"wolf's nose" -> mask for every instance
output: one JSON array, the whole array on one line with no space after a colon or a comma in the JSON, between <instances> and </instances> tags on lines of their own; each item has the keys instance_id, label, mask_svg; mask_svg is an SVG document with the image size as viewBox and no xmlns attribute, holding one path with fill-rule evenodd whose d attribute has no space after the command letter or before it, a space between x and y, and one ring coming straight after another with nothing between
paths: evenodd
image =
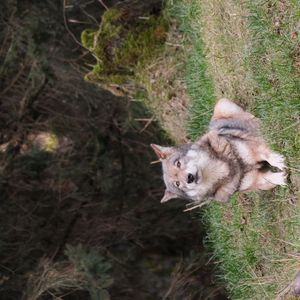
<instances>
[{"instance_id":1,"label":"wolf's nose","mask_svg":"<svg viewBox=\"0 0 300 300\"><path fill-rule=\"evenodd\" d=\"M187 183L189 184L193 182L194 182L195 178L191 173L188 174Z\"/></svg>"}]
</instances>

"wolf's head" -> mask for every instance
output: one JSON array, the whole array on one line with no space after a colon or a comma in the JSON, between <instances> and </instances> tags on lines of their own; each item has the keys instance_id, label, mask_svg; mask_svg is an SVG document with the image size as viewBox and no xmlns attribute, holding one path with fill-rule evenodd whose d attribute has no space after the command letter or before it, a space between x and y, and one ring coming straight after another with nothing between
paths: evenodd
<instances>
[{"instance_id":1,"label":"wolf's head","mask_svg":"<svg viewBox=\"0 0 300 300\"><path fill-rule=\"evenodd\" d=\"M165 147L153 144L151 146L155 152L162 164L163 176L166 187L165 193L161 201L161 202L165 202L173 198L182 198L194 200L197 200L197 197L203 188L201 184L203 178L202 169L209 159L206 153L201 151L197 145L189 143L181 146L173 147Z\"/></svg>"}]
</instances>

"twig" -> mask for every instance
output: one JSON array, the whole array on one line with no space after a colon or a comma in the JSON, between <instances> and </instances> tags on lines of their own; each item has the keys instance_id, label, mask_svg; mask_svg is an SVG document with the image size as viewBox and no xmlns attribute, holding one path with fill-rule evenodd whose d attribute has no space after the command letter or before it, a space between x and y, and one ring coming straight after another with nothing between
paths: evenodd
<instances>
[{"instance_id":1,"label":"twig","mask_svg":"<svg viewBox=\"0 0 300 300\"><path fill-rule=\"evenodd\" d=\"M3 95L12 88L17 81L21 75L24 69L25 69L25 65L24 67L23 63L19 71L7 87L2 91L1 91L0 95Z\"/></svg>"},{"instance_id":2,"label":"twig","mask_svg":"<svg viewBox=\"0 0 300 300\"><path fill-rule=\"evenodd\" d=\"M107 5L106 7L106 3L105 5L104 3L102 0L98 0L101 5L107 10L109 9Z\"/></svg>"},{"instance_id":3,"label":"twig","mask_svg":"<svg viewBox=\"0 0 300 300\"><path fill-rule=\"evenodd\" d=\"M137 121L146 122L145 126L139 131L142 132L147 129L147 127L151 124L154 119L154 116L150 117L152 118L136 118L135 121Z\"/></svg>"},{"instance_id":4,"label":"twig","mask_svg":"<svg viewBox=\"0 0 300 300\"><path fill-rule=\"evenodd\" d=\"M185 212L190 211L196 208L199 208L205 205L206 204L207 204L213 200L210 199L205 201L195 205L191 207L187 208L182 212Z\"/></svg>"},{"instance_id":5,"label":"twig","mask_svg":"<svg viewBox=\"0 0 300 300\"><path fill-rule=\"evenodd\" d=\"M63 0L63 15L64 25L67 31L73 39L74 40L76 44L81 45L79 46L85 49L86 49L77 39L73 32L70 29L68 25L68 22L66 16L66 11L65 13L66 7L66 1L68 0Z\"/></svg>"},{"instance_id":6,"label":"twig","mask_svg":"<svg viewBox=\"0 0 300 300\"><path fill-rule=\"evenodd\" d=\"M81 9L85 15L91 19L92 21L93 19L93 21L97 26L99 23L92 15L87 12L82 8Z\"/></svg>"}]
</instances>

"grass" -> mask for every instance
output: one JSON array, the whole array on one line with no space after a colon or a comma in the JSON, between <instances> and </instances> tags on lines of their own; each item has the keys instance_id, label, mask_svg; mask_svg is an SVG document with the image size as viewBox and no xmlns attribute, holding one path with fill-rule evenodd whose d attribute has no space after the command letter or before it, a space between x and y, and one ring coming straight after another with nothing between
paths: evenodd
<instances>
[{"instance_id":1,"label":"grass","mask_svg":"<svg viewBox=\"0 0 300 300\"><path fill-rule=\"evenodd\" d=\"M198 21L201 25L201 33L205 41L206 53L206 58L208 62L210 71L215 83L217 98L226 97L238 101L242 104L249 106L254 101L255 87L255 83L250 68L243 63L245 59L249 54L251 44L250 31L247 25L247 17L249 13L244 4L231 0L214 0L210 1L203 1L201 5L203 13L202 18Z\"/></svg>"},{"instance_id":2,"label":"grass","mask_svg":"<svg viewBox=\"0 0 300 300\"><path fill-rule=\"evenodd\" d=\"M300 267L300 215L299 192L300 125L299 121L300 103L299 51L299 27L300 5L298 1L273 1L249 0L239 3L229 0L186 0L173 3L172 12L179 22L188 42L185 51L188 56L186 67L186 81L189 94L192 100L192 107L190 113L190 133L193 138L199 137L208 123L213 105L217 97L226 96L238 102L252 111L262 120L264 134L273 148L286 155L290 171L290 182L287 188L278 188L271 192L243 194L234 197L229 205L213 203L206 208L202 215L203 220L207 225L208 234L207 243L218 265L220 280L226 283L230 296L234 299L273 299L280 296L284 299L293 299L290 289L285 289L293 280Z\"/></svg>"},{"instance_id":3,"label":"grass","mask_svg":"<svg viewBox=\"0 0 300 300\"><path fill-rule=\"evenodd\" d=\"M176 24L172 24L167 35L165 46L163 50L147 67L138 68L136 75L137 79L145 88L147 92L143 91L136 94L134 99L144 103L154 114L156 118L163 127L174 142L178 143L182 143L186 141L186 125L188 117L188 113L186 108L190 103L190 99L187 93L187 89L182 75L185 67L184 50L183 43L184 43L182 35L178 31ZM164 17L170 21L170 17L167 13Z\"/></svg>"},{"instance_id":4,"label":"grass","mask_svg":"<svg viewBox=\"0 0 300 300\"><path fill-rule=\"evenodd\" d=\"M201 8L196 1L176 1L170 8L171 15L179 20L181 29L185 36L185 61L186 65L185 80L189 94L192 100L190 111L190 119L188 133L193 139L197 138L199 134L204 132L208 124L208 119L211 114L215 97L215 89L212 77L208 71L208 65L204 55L205 47L201 34L201 25L199 22L202 13Z\"/></svg>"}]
</instances>

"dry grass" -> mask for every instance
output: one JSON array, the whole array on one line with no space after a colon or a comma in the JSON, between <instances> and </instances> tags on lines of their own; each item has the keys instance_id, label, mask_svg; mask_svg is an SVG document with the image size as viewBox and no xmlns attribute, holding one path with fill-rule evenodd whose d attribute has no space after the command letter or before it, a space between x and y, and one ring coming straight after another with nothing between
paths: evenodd
<instances>
[{"instance_id":1,"label":"dry grass","mask_svg":"<svg viewBox=\"0 0 300 300\"><path fill-rule=\"evenodd\" d=\"M225 97L238 101L243 104L248 105L254 102L254 97L256 84L253 78L252 72L245 64L245 59L249 55L251 44L251 40L250 31L248 25L248 20L249 12L244 2L230 0L226 1L222 0L206 0L201 1L202 13L203 18L199 21L205 46L205 52L211 74L212 74L216 89L216 94L218 98Z\"/></svg>"},{"instance_id":2,"label":"dry grass","mask_svg":"<svg viewBox=\"0 0 300 300\"><path fill-rule=\"evenodd\" d=\"M204 285L205 281L209 280L209 275L204 273L202 266L206 265L207 269L211 267L206 263L207 257L204 255L199 256L199 253L192 253L187 262L182 261L176 264L172 273L170 284L169 288L161 300L180 299L188 300L199 299L219 299L223 296L225 298L223 286L212 286L209 289ZM210 268L209 272L211 277L213 275ZM202 279L200 285L198 279L198 278Z\"/></svg>"},{"instance_id":3,"label":"dry grass","mask_svg":"<svg viewBox=\"0 0 300 300\"><path fill-rule=\"evenodd\" d=\"M184 53L184 36L179 32L177 24L173 23L170 28L166 42L165 48L161 55L153 61L153 63L146 68L140 69L138 71L138 78L147 90L147 97L145 97L144 101L153 112L161 125L168 133L172 139L177 143L182 143L187 141L187 132L188 108L190 105L190 97L188 96L187 89L184 79L185 54Z\"/></svg>"},{"instance_id":4,"label":"dry grass","mask_svg":"<svg viewBox=\"0 0 300 300\"><path fill-rule=\"evenodd\" d=\"M40 260L39 264L35 272L31 272L27 285L26 300L34 300L41 299L42 296L49 295L55 299L57 294L61 295L68 290L67 295L77 290L84 289L85 281L83 275L76 270L73 265L67 262L54 263L45 258Z\"/></svg>"}]
</instances>

